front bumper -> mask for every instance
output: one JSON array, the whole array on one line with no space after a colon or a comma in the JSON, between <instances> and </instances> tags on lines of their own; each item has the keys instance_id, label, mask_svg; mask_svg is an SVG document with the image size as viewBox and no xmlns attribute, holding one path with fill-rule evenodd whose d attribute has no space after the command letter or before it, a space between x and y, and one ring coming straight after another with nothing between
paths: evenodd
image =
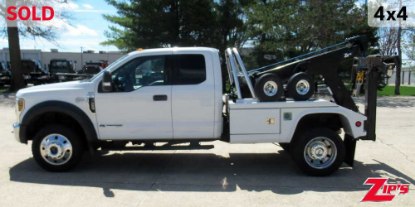
<instances>
[{"instance_id":1,"label":"front bumper","mask_svg":"<svg viewBox=\"0 0 415 207\"><path fill-rule=\"evenodd\" d=\"M21 139L20 138L20 125L21 127L20 123L14 123L13 126L13 131L15 138L18 142L22 143Z\"/></svg>"}]
</instances>

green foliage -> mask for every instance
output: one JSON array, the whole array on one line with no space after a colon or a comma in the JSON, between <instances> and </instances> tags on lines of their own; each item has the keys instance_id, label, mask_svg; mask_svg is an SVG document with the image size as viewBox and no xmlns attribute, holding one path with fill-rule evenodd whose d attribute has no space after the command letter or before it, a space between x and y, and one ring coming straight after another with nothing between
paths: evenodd
<instances>
[{"instance_id":1,"label":"green foliage","mask_svg":"<svg viewBox=\"0 0 415 207\"><path fill-rule=\"evenodd\" d=\"M104 17L113 24L107 33L108 40L103 44L110 44L124 50L134 50L138 48L146 48L180 46L206 46L218 48L222 52L228 47L251 47L252 52L244 57L249 68L261 66L284 59L302 54L342 41L346 38L360 34L367 34L373 42L377 41L375 35L375 29L367 27L365 6L359 7L354 4L359 0L230 0L105 0L118 9L117 15L105 15ZM350 66L345 66L346 70L350 70ZM263 57L268 54L268 60Z\"/></svg>"},{"instance_id":2,"label":"green foliage","mask_svg":"<svg viewBox=\"0 0 415 207\"><path fill-rule=\"evenodd\" d=\"M374 35L375 29L367 27L365 7L360 8L355 5L356 0L309 0L305 1L291 0L265 0L249 5L246 10L247 22L247 31L248 35L253 40L259 55L264 53L276 55L278 59L282 59L294 56L318 49L343 40L347 37L354 36L360 34L368 34L373 43L377 40Z\"/></svg>"},{"instance_id":3,"label":"green foliage","mask_svg":"<svg viewBox=\"0 0 415 207\"><path fill-rule=\"evenodd\" d=\"M109 44L114 45L121 49L128 50L133 50L137 48L148 48L178 46L207 46L216 47L221 49L234 44L242 42L240 31L243 25L240 16L241 11L237 1L227 0L216 1L210 0L199 0L195 1L183 0L133 0L129 1L115 0L105 0L110 4L114 6L118 11L117 15L104 15L104 18L114 24L106 34L109 39L103 44Z\"/></svg>"}]
</instances>

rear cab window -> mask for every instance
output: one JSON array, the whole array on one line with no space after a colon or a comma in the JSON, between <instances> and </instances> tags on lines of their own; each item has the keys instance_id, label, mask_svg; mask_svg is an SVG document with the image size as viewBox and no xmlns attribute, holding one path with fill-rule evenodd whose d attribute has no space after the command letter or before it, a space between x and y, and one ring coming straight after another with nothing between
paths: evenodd
<instances>
[{"instance_id":1,"label":"rear cab window","mask_svg":"<svg viewBox=\"0 0 415 207\"><path fill-rule=\"evenodd\" d=\"M176 63L175 71L173 73L173 83L176 85L185 85L200 84L206 80L206 65L204 56L200 54L187 54L185 55L174 55Z\"/></svg>"}]
</instances>

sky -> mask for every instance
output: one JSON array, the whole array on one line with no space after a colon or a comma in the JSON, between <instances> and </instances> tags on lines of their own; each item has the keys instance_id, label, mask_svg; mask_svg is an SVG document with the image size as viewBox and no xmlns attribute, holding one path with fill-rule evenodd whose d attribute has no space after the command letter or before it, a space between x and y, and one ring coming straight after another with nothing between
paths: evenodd
<instances>
[{"instance_id":1,"label":"sky","mask_svg":"<svg viewBox=\"0 0 415 207\"><path fill-rule=\"evenodd\" d=\"M20 38L20 43L21 49L40 49L43 51L50 51L50 49L58 49L59 51L80 52L82 47L83 50L106 51L117 51L118 49L113 46L103 46L99 44L107 39L103 33L108 30L110 23L103 18L103 14L116 14L116 9L102 0L68 0L66 4L63 5L64 9L70 16L69 20L55 19L53 20L52 24L57 27L57 38L54 44L45 40L29 38ZM7 37L0 37L0 48L7 48L8 44Z\"/></svg>"}]
</instances>

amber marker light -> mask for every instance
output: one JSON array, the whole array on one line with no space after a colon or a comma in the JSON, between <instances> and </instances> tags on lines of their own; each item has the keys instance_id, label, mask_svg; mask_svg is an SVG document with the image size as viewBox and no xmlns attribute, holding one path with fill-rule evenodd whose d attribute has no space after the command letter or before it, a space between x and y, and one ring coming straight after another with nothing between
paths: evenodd
<instances>
[{"instance_id":1,"label":"amber marker light","mask_svg":"<svg viewBox=\"0 0 415 207\"><path fill-rule=\"evenodd\" d=\"M23 111L25 106L25 102L24 99L20 98L17 100L17 108L18 112L22 112Z\"/></svg>"}]
</instances>

